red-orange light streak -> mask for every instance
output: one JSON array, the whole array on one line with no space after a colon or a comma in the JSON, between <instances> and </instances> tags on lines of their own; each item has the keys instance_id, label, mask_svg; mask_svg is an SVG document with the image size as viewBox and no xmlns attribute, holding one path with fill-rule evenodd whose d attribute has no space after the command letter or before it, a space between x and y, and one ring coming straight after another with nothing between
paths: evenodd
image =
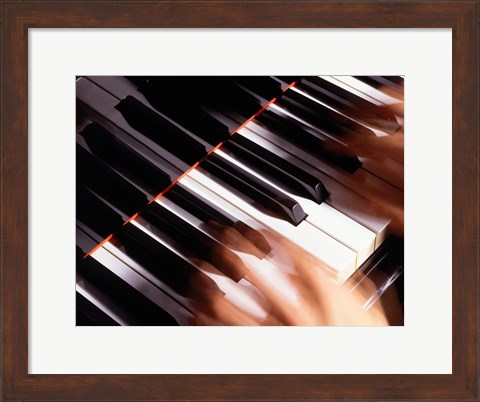
<instances>
[{"instance_id":1,"label":"red-orange light streak","mask_svg":"<svg viewBox=\"0 0 480 402\"><path fill-rule=\"evenodd\" d=\"M211 150L199 161L194 164L186 171L163 190L156 196L149 201L147 205L149 205L155 201L168 191L191 171L194 169L202 162L211 154L222 146L230 137L243 128L250 122L254 119L269 107L273 103L278 99L278 96L268 102L257 112L253 116L248 119L235 130L231 132L228 138L221 142ZM104 244L108 241L113 237L114 233L112 233L105 239L96 246L89 252L82 258L85 258L92 254ZM131 217L124 222L122 226L123 226L135 219L137 217L138 217L141 211L139 211ZM283 89L281 94L285 93L289 89L293 87L298 81L294 81L285 88Z\"/></svg>"},{"instance_id":2,"label":"red-orange light streak","mask_svg":"<svg viewBox=\"0 0 480 402\"><path fill-rule=\"evenodd\" d=\"M92 254L101 247L113 237L113 233L111 234L97 245L82 258L85 258Z\"/></svg>"}]
</instances>

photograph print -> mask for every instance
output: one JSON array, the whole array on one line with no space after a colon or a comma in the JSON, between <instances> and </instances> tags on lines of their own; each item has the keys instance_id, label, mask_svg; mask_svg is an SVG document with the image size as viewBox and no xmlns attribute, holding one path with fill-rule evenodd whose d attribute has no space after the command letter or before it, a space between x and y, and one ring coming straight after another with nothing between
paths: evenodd
<instances>
[{"instance_id":1,"label":"photograph print","mask_svg":"<svg viewBox=\"0 0 480 402\"><path fill-rule=\"evenodd\" d=\"M404 76L343 76L76 76L76 326L264 326L402 326L404 322L403 298L404 248Z\"/></svg>"}]
</instances>

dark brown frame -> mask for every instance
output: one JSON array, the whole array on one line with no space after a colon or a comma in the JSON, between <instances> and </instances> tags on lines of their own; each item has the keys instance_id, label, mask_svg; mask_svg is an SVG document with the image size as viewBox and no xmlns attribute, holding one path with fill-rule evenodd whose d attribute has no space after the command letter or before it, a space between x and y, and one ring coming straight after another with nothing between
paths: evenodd
<instances>
[{"instance_id":1,"label":"dark brown frame","mask_svg":"<svg viewBox=\"0 0 480 402\"><path fill-rule=\"evenodd\" d=\"M146 2L24 1L3 0L2 4L1 117L1 253L2 381L2 400L251 400L345 399L390 400L478 400L478 293L479 187L478 152L479 92L478 82L479 1L445 0L399 1L378 1L360 2L353 0L340 2L246 1L185 2L179 1ZM28 216L27 199L28 177L28 93L27 89L28 43L28 28L36 27L218 27L313 28L317 27L354 28L453 28L453 360L453 375L72 375L29 375L27 371L28 340Z\"/></svg>"}]
</instances>

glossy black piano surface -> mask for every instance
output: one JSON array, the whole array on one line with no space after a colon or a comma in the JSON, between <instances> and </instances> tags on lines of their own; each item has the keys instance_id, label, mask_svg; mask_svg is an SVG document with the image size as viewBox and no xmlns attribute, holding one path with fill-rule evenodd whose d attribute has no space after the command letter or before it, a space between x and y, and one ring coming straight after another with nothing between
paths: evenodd
<instances>
[{"instance_id":1,"label":"glossy black piano surface","mask_svg":"<svg viewBox=\"0 0 480 402\"><path fill-rule=\"evenodd\" d=\"M403 148L386 147L403 135L403 77L365 77L187 76L90 77L77 77L76 182L77 325L201 325L198 307L205 294L213 294L260 320L269 315L256 279L257 274L276 285L279 276L291 273L272 246L268 231L281 239L287 239L307 255L320 262L326 274L337 286L352 292L362 292L362 309L396 309L396 319L389 319L390 325L402 325L403 285ZM232 233L245 236L255 245L258 255L248 256L239 251ZM390 87L388 94L381 91L384 86Z\"/></svg>"}]
</instances>

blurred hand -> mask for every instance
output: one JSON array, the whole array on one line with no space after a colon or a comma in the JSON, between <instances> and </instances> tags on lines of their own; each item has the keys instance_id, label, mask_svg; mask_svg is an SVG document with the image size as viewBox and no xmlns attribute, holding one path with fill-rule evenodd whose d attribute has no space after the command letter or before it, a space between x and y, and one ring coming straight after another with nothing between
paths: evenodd
<instances>
[{"instance_id":1,"label":"blurred hand","mask_svg":"<svg viewBox=\"0 0 480 402\"><path fill-rule=\"evenodd\" d=\"M390 324L381 303L377 303L367 311L363 310L362 306L375 290L375 286L368 278L364 278L355 291L350 293L347 288L334 283L325 272L325 267L317 260L286 239L277 236L270 232L257 233L254 238L255 242L234 228L225 227L213 222L212 226L218 231L218 239L232 250L247 254L256 258L269 260L271 255L288 255L284 263L275 262L283 278L293 290L294 297L289 297L275 286L272 280L246 264L247 272L244 278L254 286L262 296L262 304L267 314L262 319L254 316L228 300L221 293L209 291L194 279L191 285L195 291L197 325L285 325L308 326L384 326ZM215 267L207 262L195 261L206 272L217 273L228 269L228 265L238 263L220 248L211 252L216 254L215 261L225 266ZM257 247L259 236L265 239L258 243L264 245L267 240L271 251L268 256ZM398 320L394 324L398 325Z\"/></svg>"},{"instance_id":2,"label":"blurred hand","mask_svg":"<svg viewBox=\"0 0 480 402\"><path fill-rule=\"evenodd\" d=\"M242 261L242 267L246 273L244 277L261 295L261 304L267 314L261 318L253 315L227 299L221 292L208 290L194 279L192 287L196 289L193 296L197 307L196 316L198 325L286 325L309 326L370 326L403 325L403 311L394 287L389 288L379 301L366 311L361 308L377 288L371 277L383 275L378 271L368 277L358 278L359 282L352 293L347 287L335 284L327 274L328 270L322 263L286 239L277 236L270 232L258 233L239 223L233 228L211 223L212 227L217 231L219 241L231 250L213 249L211 261L214 265L201 261L195 261L204 271L221 275L221 272L234 271L233 267L239 264L239 257L229 250L239 252L262 261L271 261L274 255L286 256L283 262L274 261L283 278L289 285L295 296L289 298L270 280L246 261ZM345 142L358 156L367 156L378 160L387 157L404 165L404 128L403 124L404 110L403 97L393 92L398 103L375 109L374 118L364 121L368 127L388 132L387 136L371 138L363 136L353 136ZM373 192L370 199L389 212L393 220L391 226L393 232L402 236L404 219L403 199L397 199ZM389 88L380 88L382 92L389 93ZM399 174L393 170L391 174Z\"/></svg>"},{"instance_id":3,"label":"blurred hand","mask_svg":"<svg viewBox=\"0 0 480 402\"><path fill-rule=\"evenodd\" d=\"M351 138L346 141L349 148L353 150L355 154L371 158L378 161L382 166L385 176L395 178L403 183L404 150L404 108L403 97L397 93L393 93L388 87L381 87L380 91L395 96L398 102L375 109L375 117L373 118L364 120L364 124L373 129L382 131L389 135L376 137L370 137L356 136ZM404 216L403 199L399 200L383 195L372 192L371 200L390 212L393 218L393 222L391 226L392 231L398 235L403 236L404 222ZM396 162L395 164L383 163L387 157Z\"/></svg>"},{"instance_id":4,"label":"blurred hand","mask_svg":"<svg viewBox=\"0 0 480 402\"><path fill-rule=\"evenodd\" d=\"M352 148L358 150L360 154L365 152L380 155L387 156L402 163L404 159L404 103L400 102L394 104L381 106L379 110L381 113L374 119L370 119L365 122L369 127L378 130L388 133L390 135L373 138L363 138L356 141L352 140L347 144ZM394 118L391 116L397 116L399 119L394 122L390 121Z\"/></svg>"}]
</instances>

